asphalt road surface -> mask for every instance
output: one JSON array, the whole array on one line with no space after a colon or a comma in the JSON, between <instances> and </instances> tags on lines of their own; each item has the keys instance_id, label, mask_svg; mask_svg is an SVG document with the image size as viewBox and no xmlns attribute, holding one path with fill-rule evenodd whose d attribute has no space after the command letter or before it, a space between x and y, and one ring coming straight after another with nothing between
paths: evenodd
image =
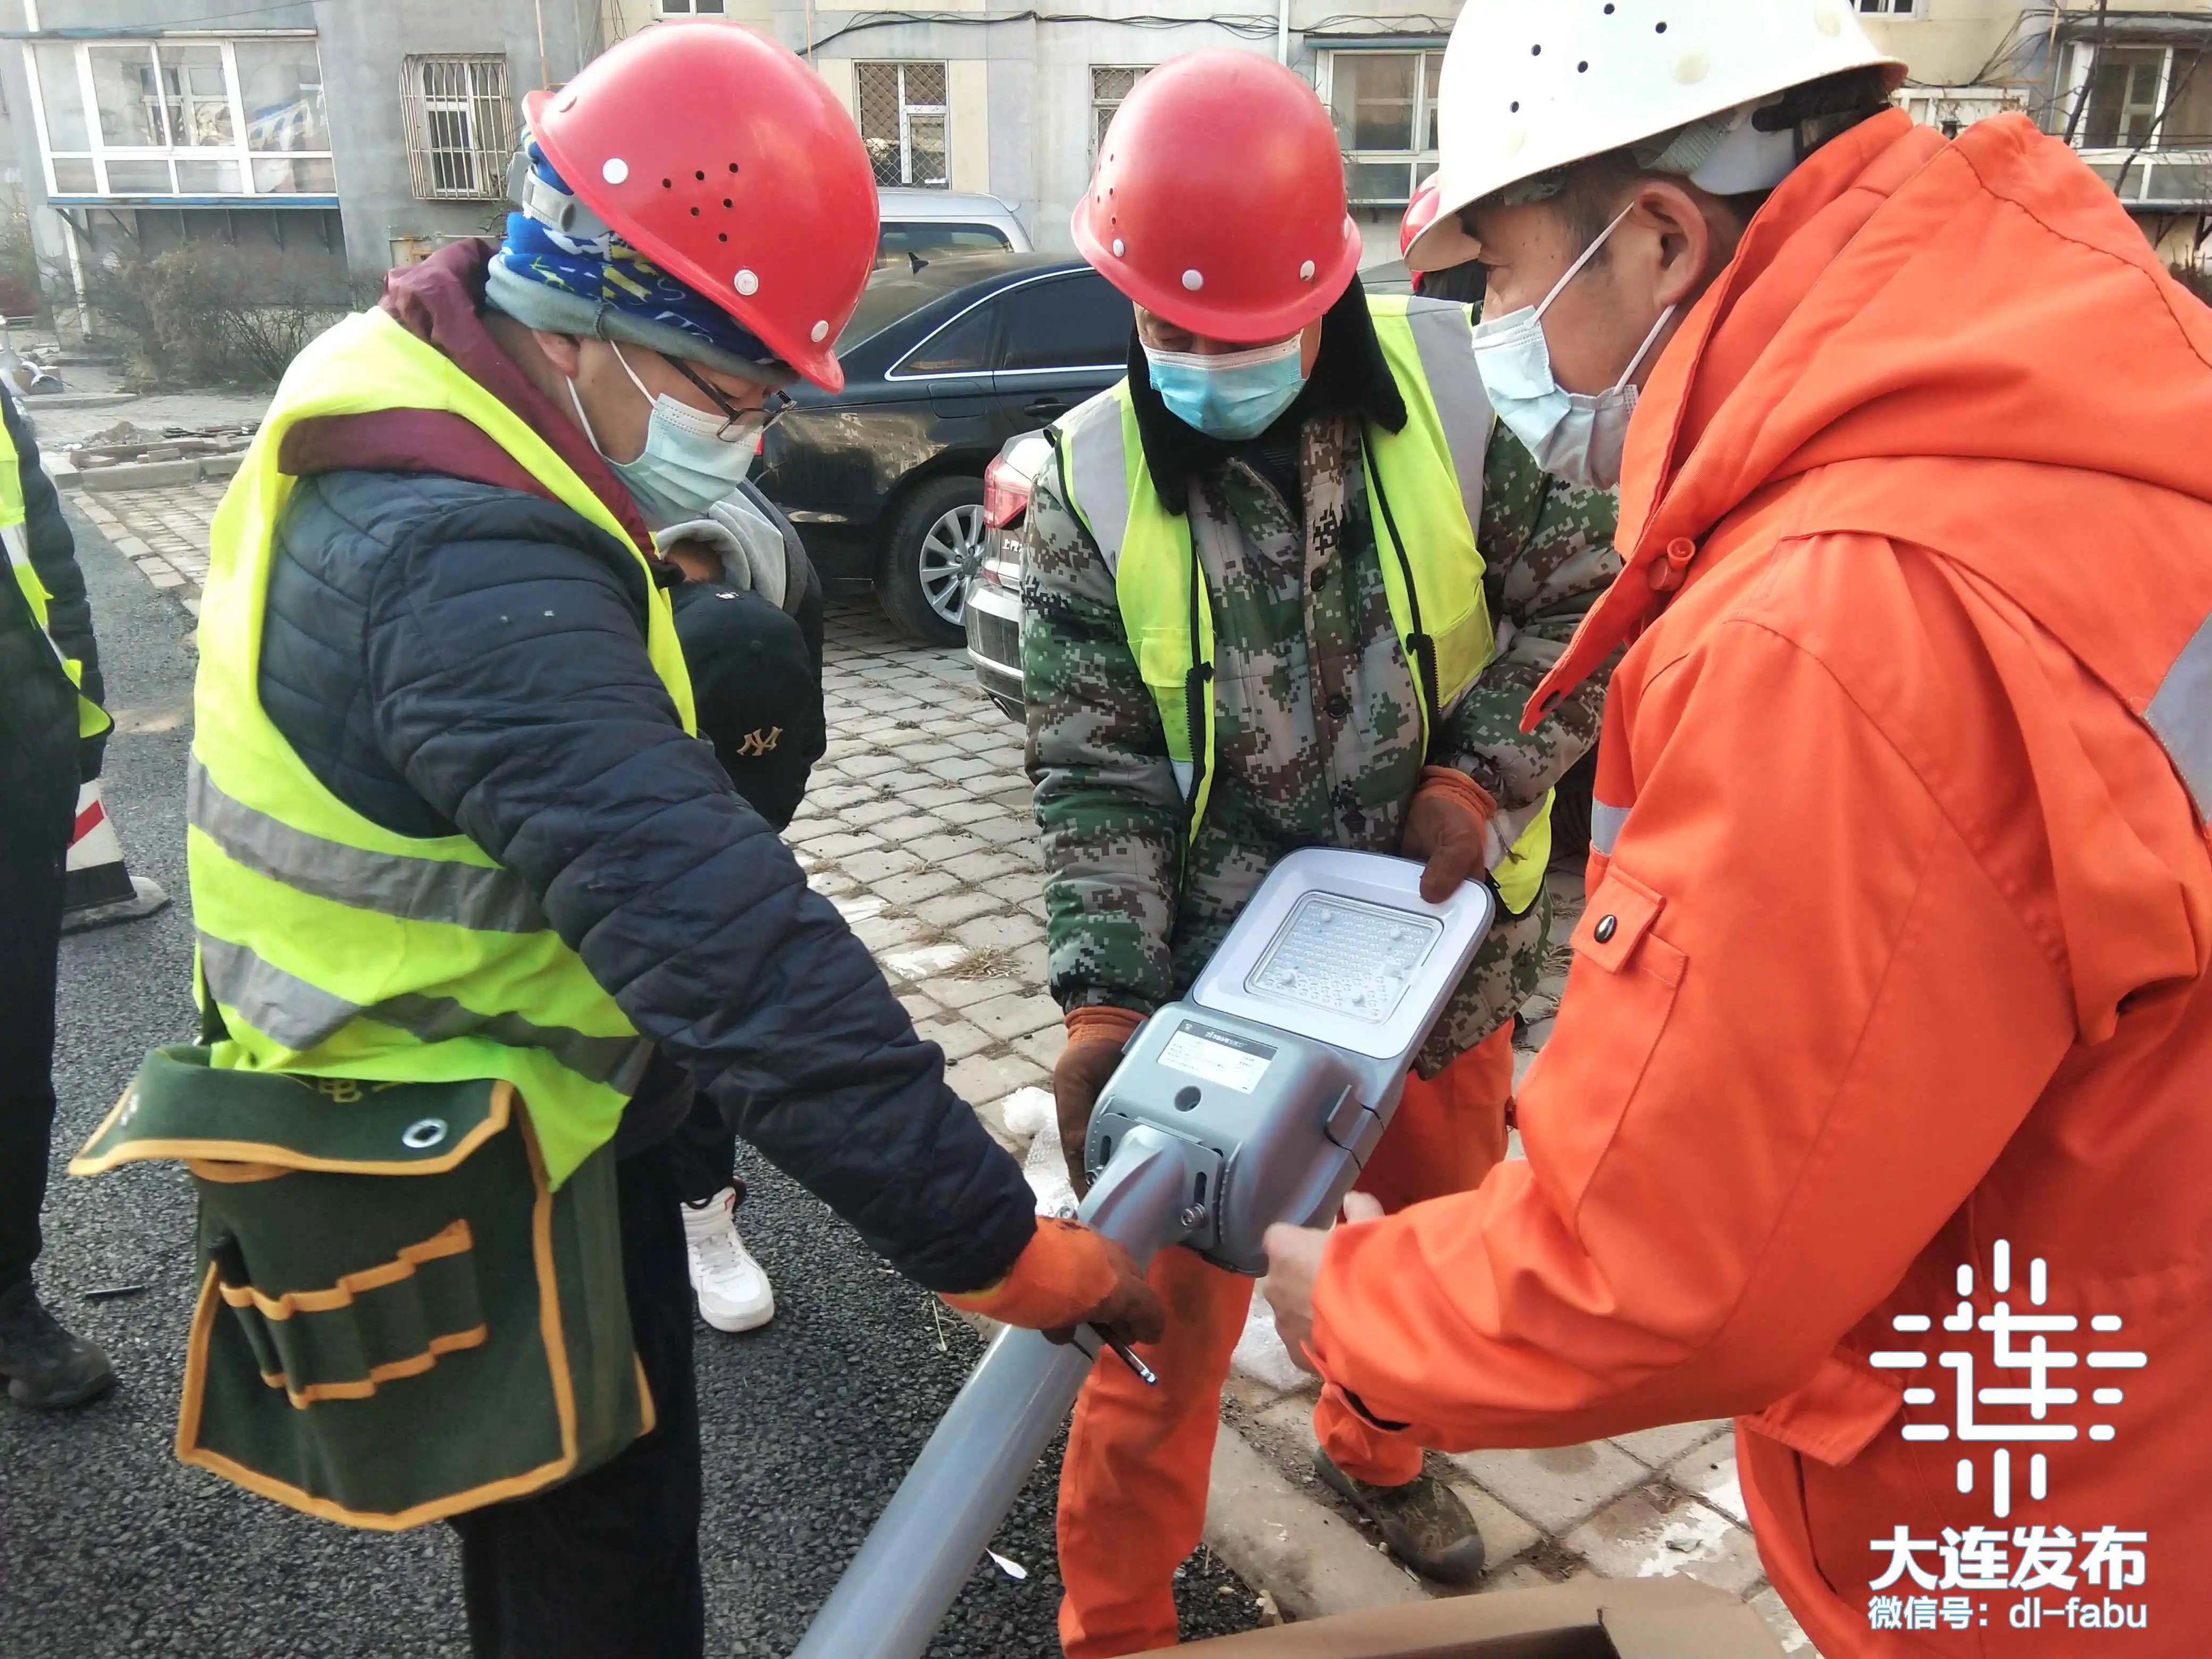
<instances>
[{"instance_id":1,"label":"asphalt road surface","mask_svg":"<svg viewBox=\"0 0 2212 1659\"><path fill-rule=\"evenodd\" d=\"M268 1659L340 1655L417 1659L465 1654L454 1547L441 1525L391 1536L357 1533L294 1514L175 1462L169 1453L192 1284L191 1190L180 1168L136 1165L89 1182L67 1177L60 1167L113 1103L148 1048L193 1036L182 805L190 724L191 617L76 520L118 729L108 752L105 794L137 872L158 880L177 901L159 916L64 941L57 1078L61 1100L40 1284L63 1320L105 1346L122 1377L113 1395L76 1413L40 1417L0 1401L0 1659L82 1659L114 1655ZM764 1332L737 1339L698 1328L706 1486L703 1533L710 1655L781 1656L793 1645L980 1352L969 1330L878 1262L825 1208L748 1153L744 1232L775 1280L780 1311ZM1051 1527L1057 1446L994 1542L1030 1575L1019 1583L984 1564L931 1650L944 1659L1051 1655L1058 1589ZM1244 1629L1260 1616L1251 1593L1202 1551L1179 1581L1187 1636ZM143 1285L139 1293L88 1303L87 1291Z\"/></svg>"}]
</instances>

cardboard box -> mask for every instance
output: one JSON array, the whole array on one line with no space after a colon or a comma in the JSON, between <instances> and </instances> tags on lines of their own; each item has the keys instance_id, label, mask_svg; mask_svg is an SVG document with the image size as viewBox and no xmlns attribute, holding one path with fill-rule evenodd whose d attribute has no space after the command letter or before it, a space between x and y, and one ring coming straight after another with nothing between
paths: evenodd
<instances>
[{"instance_id":1,"label":"cardboard box","mask_svg":"<svg viewBox=\"0 0 2212 1659\"><path fill-rule=\"evenodd\" d=\"M1546 1588L1448 1598L1261 1630L1158 1651L1144 1659L1784 1659L1783 1650L1755 1612L1735 1598L1683 1577L1612 1580L1589 1577Z\"/></svg>"}]
</instances>

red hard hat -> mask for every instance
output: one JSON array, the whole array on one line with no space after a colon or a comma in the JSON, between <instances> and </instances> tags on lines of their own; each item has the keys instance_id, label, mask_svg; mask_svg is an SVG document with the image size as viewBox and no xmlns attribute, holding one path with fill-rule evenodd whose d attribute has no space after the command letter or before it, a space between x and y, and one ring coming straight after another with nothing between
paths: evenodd
<instances>
[{"instance_id":1,"label":"red hard hat","mask_svg":"<svg viewBox=\"0 0 2212 1659\"><path fill-rule=\"evenodd\" d=\"M524 104L531 131L544 155L580 200L653 263L729 313L805 378L832 392L844 384L833 343L857 303L873 264L878 234L878 198L869 158L853 120L824 83L790 52L739 27L703 22L660 24L611 48L560 89L530 93Z\"/></svg>"},{"instance_id":2,"label":"red hard hat","mask_svg":"<svg viewBox=\"0 0 2212 1659\"><path fill-rule=\"evenodd\" d=\"M1400 240L1401 256L1407 258L1410 268L1410 250L1414 241L1437 217L1441 200L1439 185L1436 176L1432 175L1417 188L1401 220ZM1422 273L1416 269L1413 274L1418 277Z\"/></svg>"},{"instance_id":3,"label":"red hard hat","mask_svg":"<svg viewBox=\"0 0 2212 1659\"><path fill-rule=\"evenodd\" d=\"M1091 188L1073 214L1073 240L1085 258L1134 303L1195 334L1236 343L1285 338L1321 315L1343 294L1359 265L1361 242L1347 211L1343 167L1334 127L1311 87L1293 71L1255 53L1226 49L1195 52L1170 60L1144 76L1123 100L1105 135Z\"/></svg>"}]
</instances>

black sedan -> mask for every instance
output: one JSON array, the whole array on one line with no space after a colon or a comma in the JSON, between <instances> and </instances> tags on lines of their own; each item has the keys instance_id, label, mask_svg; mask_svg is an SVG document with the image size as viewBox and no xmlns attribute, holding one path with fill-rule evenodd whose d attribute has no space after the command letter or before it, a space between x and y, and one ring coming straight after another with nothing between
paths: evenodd
<instances>
[{"instance_id":1,"label":"black sedan","mask_svg":"<svg viewBox=\"0 0 2212 1659\"><path fill-rule=\"evenodd\" d=\"M960 643L966 587L985 550L984 469L1011 436L1048 423L1124 374L1133 319L1130 302L1073 257L1012 252L914 261L877 276L837 343L848 382L840 393L795 387L793 406L769 430L756 476L763 489L793 520L830 592L854 592L872 586L885 612L909 635L934 643Z\"/></svg>"}]
</instances>

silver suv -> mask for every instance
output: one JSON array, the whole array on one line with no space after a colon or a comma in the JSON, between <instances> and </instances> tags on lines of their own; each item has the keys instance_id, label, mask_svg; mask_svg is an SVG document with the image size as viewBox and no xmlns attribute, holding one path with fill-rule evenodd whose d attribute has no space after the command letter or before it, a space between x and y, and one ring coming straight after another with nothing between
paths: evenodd
<instances>
[{"instance_id":1,"label":"silver suv","mask_svg":"<svg viewBox=\"0 0 2212 1659\"><path fill-rule=\"evenodd\" d=\"M1052 446L1043 430L1022 433L1008 441L986 469L984 484L985 547L967 592L964 616L968 654L981 687L1011 719L1024 720L1020 637L1022 620L1021 586L1027 513L1036 478L1052 460Z\"/></svg>"},{"instance_id":2,"label":"silver suv","mask_svg":"<svg viewBox=\"0 0 2212 1659\"><path fill-rule=\"evenodd\" d=\"M881 229L876 261L878 267L967 253L1033 251L1031 241L1012 205L991 195L893 186L878 190Z\"/></svg>"}]
</instances>

